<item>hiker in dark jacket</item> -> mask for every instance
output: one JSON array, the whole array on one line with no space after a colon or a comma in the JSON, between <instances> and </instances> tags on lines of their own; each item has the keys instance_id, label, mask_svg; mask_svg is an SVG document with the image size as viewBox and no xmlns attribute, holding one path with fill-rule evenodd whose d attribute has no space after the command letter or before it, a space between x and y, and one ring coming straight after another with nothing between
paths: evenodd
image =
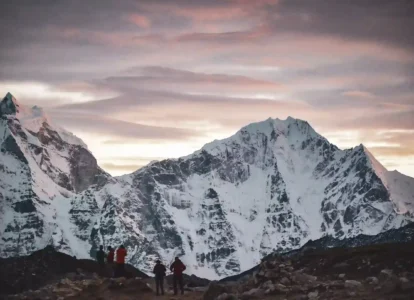
<instances>
[{"instance_id":1,"label":"hiker in dark jacket","mask_svg":"<svg viewBox=\"0 0 414 300\"><path fill-rule=\"evenodd\" d=\"M153 270L153 272L155 275L156 291L156 295L159 295L159 290L161 290L161 294L164 295L164 288L163 284L164 282L164 278L166 274L166 268L163 264L162 265L160 260L157 260Z\"/></svg>"},{"instance_id":2,"label":"hiker in dark jacket","mask_svg":"<svg viewBox=\"0 0 414 300\"><path fill-rule=\"evenodd\" d=\"M99 251L97 251L96 258L97 261L101 268L103 268L105 265L105 253L103 249L103 247L101 244Z\"/></svg>"},{"instance_id":3,"label":"hiker in dark jacket","mask_svg":"<svg viewBox=\"0 0 414 300\"><path fill-rule=\"evenodd\" d=\"M181 292L181 294L184 294L183 274L183 272L186 268L186 267L181 260L177 257L176 257L174 262L173 263L170 267L170 269L173 273L173 281L174 291L174 295L177 295L177 284L179 284Z\"/></svg>"}]
</instances>

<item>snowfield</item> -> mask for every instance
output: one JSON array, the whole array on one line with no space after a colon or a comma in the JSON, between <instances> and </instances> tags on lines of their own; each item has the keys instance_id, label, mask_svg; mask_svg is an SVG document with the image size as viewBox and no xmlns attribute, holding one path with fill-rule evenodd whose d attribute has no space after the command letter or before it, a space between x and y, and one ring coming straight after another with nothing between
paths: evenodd
<instances>
[{"instance_id":1,"label":"snowfield","mask_svg":"<svg viewBox=\"0 0 414 300\"><path fill-rule=\"evenodd\" d=\"M118 177L112 177L100 168L84 143L72 134L57 126L47 117L41 108L25 108L9 93L0 104L0 134L1 142L0 165L0 253L2 257L25 255L51 244L61 251L80 257L92 257L99 246L117 246L123 244L128 248L128 262L149 273L156 259L161 258L166 265L179 255L188 267L188 273L211 279L215 279L239 273L256 265L263 256L273 251L285 251L298 248L308 241L329 235L342 239L362 234L375 235L390 229L403 226L414 220L414 179L399 173L387 171L362 144L352 149L341 150L317 133L307 122L289 117L285 120L271 119L248 125L229 138L211 142L198 151L183 158L154 162L134 173Z\"/></svg>"}]
</instances>

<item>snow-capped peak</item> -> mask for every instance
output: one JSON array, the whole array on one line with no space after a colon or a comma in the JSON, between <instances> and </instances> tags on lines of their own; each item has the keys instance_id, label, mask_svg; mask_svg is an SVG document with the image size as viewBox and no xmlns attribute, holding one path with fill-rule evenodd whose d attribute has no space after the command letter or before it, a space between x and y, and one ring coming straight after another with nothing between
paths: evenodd
<instances>
[{"instance_id":1,"label":"snow-capped peak","mask_svg":"<svg viewBox=\"0 0 414 300\"><path fill-rule=\"evenodd\" d=\"M25 108L21 106L13 95L9 92L8 92L1 102L0 105L0 115L16 115L20 113L21 111L25 109Z\"/></svg>"},{"instance_id":2,"label":"snow-capped peak","mask_svg":"<svg viewBox=\"0 0 414 300\"><path fill-rule=\"evenodd\" d=\"M33 133L38 133L40 129L44 127L45 125L51 128L58 133L61 139L70 144L82 146L83 148L87 149L87 145L79 138L70 132L62 128L52 121L51 119L44 110L44 109L36 105L30 108L18 102L16 98L10 93L7 93L3 99L0 104L0 116L4 115L8 115L13 118L17 119L23 127Z\"/></svg>"},{"instance_id":3,"label":"snow-capped peak","mask_svg":"<svg viewBox=\"0 0 414 300\"><path fill-rule=\"evenodd\" d=\"M269 118L263 121L252 123L242 128L231 137L221 140L215 140L212 142L206 144L201 150L209 152L213 154L219 151L223 151L226 149L226 145L231 144L244 144L258 142L253 139L260 139L259 143L261 143L261 139L265 136L269 141L275 139L279 136L283 136L287 141L288 144L293 145L299 145L305 141L311 139L320 139L328 142L325 138L320 135L312 128L308 122L290 117L289 117L285 120Z\"/></svg>"},{"instance_id":4,"label":"snow-capped peak","mask_svg":"<svg viewBox=\"0 0 414 300\"><path fill-rule=\"evenodd\" d=\"M370 165L380 178L382 177L382 174L389 172L373 155L362 143L360 146L367 157Z\"/></svg>"},{"instance_id":5,"label":"snow-capped peak","mask_svg":"<svg viewBox=\"0 0 414 300\"><path fill-rule=\"evenodd\" d=\"M0 104L0 115L9 115L14 117L18 119L22 124L22 125L26 127L33 132L38 132L39 128L38 127L42 125L43 122L47 122L50 120L46 114L43 109L37 106L33 106L32 108L28 108L28 107L19 103L15 97L11 93L7 93L3 99ZM33 123L37 124L35 130L34 128L30 128Z\"/></svg>"},{"instance_id":6,"label":"snow-capped peak","mask_svg":"<svg viewBox=\"0 0 414 300\"><path fill-rule=\"evenodd\" d=\"M394 203L397 212L403 214L409 212L414 212L414 182L413 178L407 176L400 173L396 171L388 171L373 155L366 147L361 144L360 146L363 150L368 159L368 163L375 173L380 179L384 185L387 189L390 195L390 200Z\"/></svg>"}]
</instances>

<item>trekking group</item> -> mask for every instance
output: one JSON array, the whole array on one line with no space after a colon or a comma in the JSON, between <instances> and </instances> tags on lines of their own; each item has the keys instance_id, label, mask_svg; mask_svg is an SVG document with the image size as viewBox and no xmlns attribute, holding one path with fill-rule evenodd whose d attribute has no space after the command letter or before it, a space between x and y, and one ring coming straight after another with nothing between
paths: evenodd
<instances>
[{"instance_id":1,"label":"trekking group","mask_svg":"<svg viewBox=\"0 0 414 300\"><path fill-rule=\"evenodd\" d=\"M125 277L125 258L127 254L126 248L122 244L116 251L110 245L107 249L108 253L106 254L102 245L98 252L97 250L96 258L102 272L105 272L106 268L106 265L108 265L111 272L110 277ZM177 257L176 257L174 261L170 266L170 270L173 274L173 281L174 295L177 295L179 286L181 294L184 294L184 286L183 273L186 267L182 261ZM161 294L164 295L164 278L166 275L167 270L164 264L162 264L160 260L157 260L153 270L155 276L156 292L157 295Z\"/></svg>"}]
</instances>

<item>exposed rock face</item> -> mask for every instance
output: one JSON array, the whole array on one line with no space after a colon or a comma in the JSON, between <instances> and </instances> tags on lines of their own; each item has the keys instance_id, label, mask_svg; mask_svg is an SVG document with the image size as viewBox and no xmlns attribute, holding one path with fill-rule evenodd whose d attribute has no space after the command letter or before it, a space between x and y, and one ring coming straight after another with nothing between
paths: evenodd
<instances>
[{"instance_id":1,"label":"exposed rock face","mask_svg":"<svg viewBox=\"0 0 414 300\"><path fill-rule=\"evenodd\" d=\"M86 240L88 240L91 230L91 226L85 229L86 223L95 223L94 215L99 210L95 200L88 209L93 213L83 218L89 220L80 220L79 216L82 212L78 209L80 205L76 200L76 192L81 192L93 186L103 185L109 180L110 176L97 166L96 160L88 150L83 142L68 132L53 125L45 114L37 107L30 109L19 104L10 93L0 103L0 145L1 149L0 158L0 230L1 234L0 245L0 254L4 256L25 255L51 244L64 251L82 256L82 252L86 252L75 248L80 246L72 238L81 235L81 230L88 231Z\"/></svg>"},{"instance_id":2,"label":"exposed rock face","mask_svg":"<svg viewBox=\"0 0 414 300\"><path fill-rule=\"evenodd\" d=\"M300 247L310 239L317 239L325 235L341 239L362 234L374 235L391 228L398 228L413 221L410 199L405 200L405 213L396 209L400 200L393 196L390 184L385 185L386 172L362 145L350 150L340 150L314 131L306 122L290 118L284 121L269 120L247 126L228 139L212 142L190 156L173 160L154 162L130 175L123 176L118 183L109 184L111 190L119 190L122 184L122 196L116 200L119 204L113 214L121 217L118 236L127 237L140 243L138 247L148 247L150 258L160 256L171 261L175 255L185 254L183 259L190 267L191 271L206 277L215 278L237 273L251 267L265 255L273 251L287 251ZM140 249L131 259L144 269L148 260L143 261ZM112 239L113 234L102 231L98 244ZM137 228L133 231L123 228L137 219ZM99 226L108 227L103 219ZM111 225L114 219L106 219Z\"/></svg>"},{"instance_id":3,"label":"exposed rock face","mask_svg":"<svg viewBox=\"0 0 414 300\"><path fill-rule=\"evenodd\" d=\"M212 279L232 275L253 267L265 255L274 251L281 252L299 248L309 240L316 240L323 236L334 237L338 240L362 234L376 235L389 229L398 228L414 220L414 180L400 174L386 171L362 145L352 149L340 150L314 131L307 122L290 118L286 120L271 119L246 126L230 138L205 145L202 149L186 157L155 162L129 175L112 178L97 166L96 160L80 140L52 123L38 107L28 109L20 105L10 94L0 103L1 121L1 153L0 158L1 186L0 211L2 218L0 224L0 252L2 256L24 255L51 243L60 250L81 257L94 256L99 245L119 247L123 243L128 249L128 262L150 273L155 260L160 258L168 265L175 256L182 256L188 272Z\"/></svg>"}]
</instances>

